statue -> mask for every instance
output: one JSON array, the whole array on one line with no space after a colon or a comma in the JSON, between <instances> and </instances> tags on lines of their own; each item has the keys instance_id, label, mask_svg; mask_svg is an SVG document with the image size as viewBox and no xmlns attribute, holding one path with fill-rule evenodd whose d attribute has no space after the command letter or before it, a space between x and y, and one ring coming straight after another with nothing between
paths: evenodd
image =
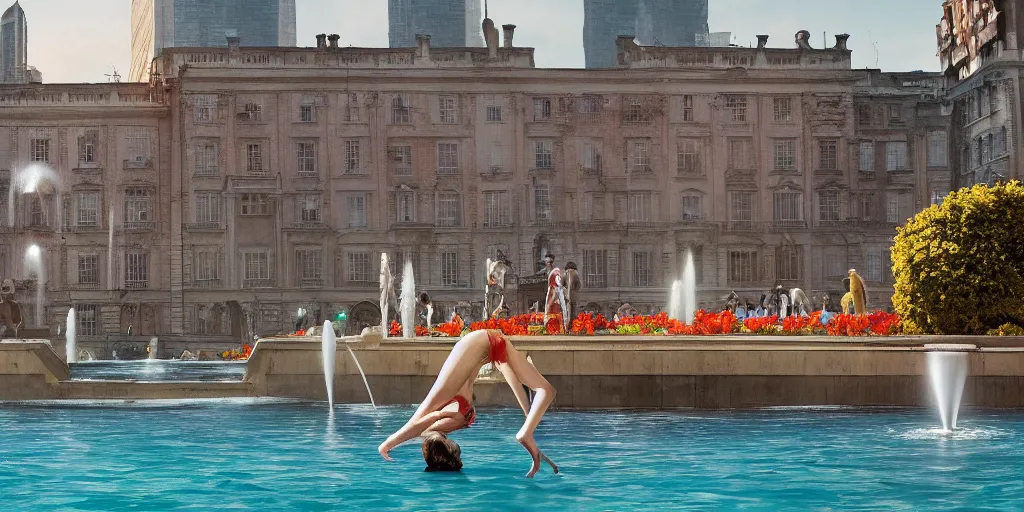
<instances>
[{"instance_id":1,"label":"statue","mask_svg":"<svg viewBox=\"0 0 1024 512\"><path fill-rule=\"evenodd\" d=\"M562 270L553 266L554 256L550 253L545 256L546 268L550 268L547 279L548 283L545 301L544 316L543 320L546 325L551 315L558 314L562 314L562 319L563 327L565 327L569 311L566 302L566 297Z\"/></svg>"},{"instance_id":2,"label":"statue","mask_svg":"<svg viewBox=\"0 0 1024 512\"><path fill-rule=\"evenodd\" d=\"M864 282L855 269L850 269L849 274L850 284L848 293L851 297L855 314L860 315L866 314L866 287ZM844 312L848 307L844 305Z\"/></svg>"},{"instance_id":3,"label":"statue","mask_svg":"<svg viewBox=\"0 0 1024 512\"><path fill-rule=\"evenodd\" d=\"M425 321L428 332L432 327L433 307L432 303L428 294L424 292L419 295L418 299L419 305L425 309Z\"/></svg>"},{"instance_id":4,"label":"statue","mask_svg":"<svg viewBox=\"0 0 1024 512\"><path fill-rule=\"evenodd\" d=\"M632 317L637 315L637 310L627 303L623 303L617 310L613 318L616 322L623 318Z\"/></svg>"},{"instance_id":5,"label":"statue","mask_svg":"<svg viewBox=\"0 0 1024 512\"><path fill-rule=\"evenodd\" d=\"M23 324L23 319L20 307L14 299L16 287L13 279L4 279L0 285L0 325L3 331L2 336L5 337L9 334L13 337L17 337L19 331Z\"/></svg>"},{"instance_id":6,"label":"statue","mask_svg":"<svg viewBox=\"0 0 1024 512\"><path fill-rule=\"evenodd\" d=\"M394 287L394 278L391 272L387 253L381 253L381 267L379 280L380 288L380 294L379 305L381 313L381 329L384 337L388 337L390 316L389 313L390 308L393 304L397 312L397 298Z\"/></svg>"},{"instance_id":7,"label":"statue","mask_svg":"<svg viewBox=\"0 0 1024 512\"><path fill-rule=\"evenodd\" d=\"M794 288L790 290L790 303L792 307L792 311L791 314L801 316L808 316L813 309L811 302L804 291L799 288Z\"/></svg>"},{"instance_id":8,"label":"statue","mask_svg":"<svg viewBox=\"0 0 1024 512\"><path fill-rule=\"evenodd\" d=\"M811 50L812 48L809 43L810 37L810 32L806 30L799 30L795 36L795 40L797 48L805 50Z\"/></svg>"},{"instance_id":9,"label":"statue","mask_svg":"<svg viewBox=\"0 0 1024 512\"><path fill-rule=\"evenodd\" d=\"M508 309L505 300L506 274L512 271L512 267L502 250L498 250L496 256L496 260L487 260L485 287L485 298L483 315L485 319L496 317L498 313Z\"/></svg>"},{"instance_id":10,"label":"statue","mask_svg":"<svg viewBox=\"0 0 1024 512\"><path fill-rule=\"evenodd\" d=\"M790 303L790 299L789 294L785 291L781 285L777 285L776 287L767 293L762 294L761 299L761 304L768 316L777 315L781 318L787 316Z\"/></svg>"},{"instance_id":11,"label":"statue","mask_svg":"<svg viewBox=\"0 0 1024 512\"><path fill-rule=\"evenodd\" d=\"M565 332L569 332L572 320L576 317L576 308L575 295L581 288L582 282L578 274L578 268L574 261L568 261L565 267L564 274L564 302L566 307L566 311L563 315L563 326Z\"/></svg>"}]
</instances>

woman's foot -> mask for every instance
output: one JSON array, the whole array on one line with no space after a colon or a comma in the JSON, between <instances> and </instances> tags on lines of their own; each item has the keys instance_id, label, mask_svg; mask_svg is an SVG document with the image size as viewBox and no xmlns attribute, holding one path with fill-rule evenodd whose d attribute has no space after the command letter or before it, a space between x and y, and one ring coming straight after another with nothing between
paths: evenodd
<instances>
[{"instance_id":1,"label":"woman's foot","mask_svg":"<svg viewBox=\"0 0 1024 512\"><path fill-rule=\"evenodd\" d=\"M532 460L531 470L526 474L527 478L531 478L539 471L542 454L532 436L520 433L516 437L517 441L526 449L531 456Z\"/></svg>"}]
</instances>

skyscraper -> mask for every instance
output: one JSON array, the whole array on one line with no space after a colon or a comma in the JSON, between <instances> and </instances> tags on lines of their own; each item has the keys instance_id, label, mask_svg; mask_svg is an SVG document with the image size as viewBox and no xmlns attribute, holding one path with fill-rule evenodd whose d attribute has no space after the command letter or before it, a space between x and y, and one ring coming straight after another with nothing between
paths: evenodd
<instances>
[{"instance_id":1,"label":"skyscraper","mask_svg":"<svg viewBox=\"0 0 1024 512\"><path fill-rule=\"evenodd\" d=\"M151 61L163 48L178 47L222 47L227 45L227 36L239 37L241 46L296 46L296 21L295 0L132 0L131 26L131 45L132 55L129 79L133 81L146 81Z\"/></svg>"},{"instance_id":2,"label":"skyscraper","mask_svg":"<svg viewBox=\"0 0 1024 512\"><path fill-rule=\"evenodd\" d=\"M0 19L0 83L24 83L28 81L27 66L27 22L25 14L19 3L15 2L11 7L6 10Z\"/></svg>"},{"instance_id":3,"label":"skyscraper","mask_svg":"<svg viewBox=\"0 0 1024 512\"><path fill-rule=\"evenodd\" d=\"M634 35L638 44L656 46L697 46L708 39L708 0L584 0L584 44L586 68L612 67L616 66L616 38L620 35Z\"/></svg>"},{"instance_id":4,"label":"skyscraper","mask_svg":"<svg viewBox=\"0 0 1024 512\"><path fill-rule=\"evenodd\" d=\"M419 34L431 35L431 46L448 47L479 47L484 45L481 26L483 17L479 0L388 0L389 13L389 46L395 48L416 46L415 36Z\"/></svg>"}]
</instances>

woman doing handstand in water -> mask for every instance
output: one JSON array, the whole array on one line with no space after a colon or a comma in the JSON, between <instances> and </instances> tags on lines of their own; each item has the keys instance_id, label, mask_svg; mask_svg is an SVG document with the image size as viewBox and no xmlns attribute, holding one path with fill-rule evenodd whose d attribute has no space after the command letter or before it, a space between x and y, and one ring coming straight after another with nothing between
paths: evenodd
<instances>
[{"instance_id":1,"label":"woman doing handstand in water","mask_svg":"<svg viewBox=\"0 0 1024 512\"><path fill-rule=\"evenodd\" d=\"M457 445L444 435L470 425L475 421L475 409L472 404L474 382L481 366L490 362L499 369L512 389L527 418L515 438L530 454L533 462L527 476L531 477L539 470L542 458L558 473L558 467L541 452L534 439L534 434L541 419L555 397L555 389L521 353L498 331L472 331L456 343L440 371L437 379L425 398L408 422L379 446L379 452L385 459L390 460L389 452L400 444L422 435L428 438L423 445L423 452L429 469L444 469L457 470L461 468ZM523 385L535 391L532 406ZM439 462L431 467L431 459Z\"/></svg>"}]
</instances>

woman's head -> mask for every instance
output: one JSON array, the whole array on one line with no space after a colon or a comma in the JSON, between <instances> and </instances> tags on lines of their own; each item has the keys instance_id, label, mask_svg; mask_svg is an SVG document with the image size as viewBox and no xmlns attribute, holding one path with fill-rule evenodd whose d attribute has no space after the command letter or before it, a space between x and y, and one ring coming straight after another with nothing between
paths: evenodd
<instances>
[{"instance_id":1,"label":"woman's head","mask_svg":"<svg viewBox=\"0 0 1024 512\"><path fill-rule=\"evenodd\" d=\"M427 466L427 471L460 471L462 467L461 456L461 449L458 444L439 433L432 433L425 438L422 445L422 453Z\"/></svg>"}]
</instances>

